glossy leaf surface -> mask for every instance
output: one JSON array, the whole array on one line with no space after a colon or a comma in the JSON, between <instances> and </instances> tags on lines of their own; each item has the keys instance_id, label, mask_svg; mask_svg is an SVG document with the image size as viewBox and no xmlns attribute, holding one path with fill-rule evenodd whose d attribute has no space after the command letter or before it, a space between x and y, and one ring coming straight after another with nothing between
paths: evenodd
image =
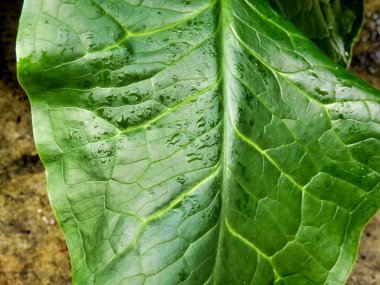
<instances>
[{"instance_id":1,"label":"glossy leaf surface","mask_svg":"<svg viewBox=\"0 0 380 285\"><path fill-rule=\"evenodd\" d=\"M110 284L145 285L253 284L258 285L343 284L355 259L359 236L366 223L379 208L380 136L380 98L377 92L332 62L286 20L274 13L264 0L183 1L129 0L25 0L17 47L19 78L31 99L36 144L47 171L49 194L53 208L66 236L72 260L74 284Z\"/></svg>"},{"instance_id":2,"label":"glossy leaf surface","mask_svg":"<svg viewBox=\"0 0 380 285\"><path fill-rule=\"evenodd\" d=\"M269 0L272 6L280 13L286 17L296 25L307 37L311 39L331 58L346 68L350 63L352 47L361 28L364 11L364 4L362 0Z\"/></svg>"}]
</instances>

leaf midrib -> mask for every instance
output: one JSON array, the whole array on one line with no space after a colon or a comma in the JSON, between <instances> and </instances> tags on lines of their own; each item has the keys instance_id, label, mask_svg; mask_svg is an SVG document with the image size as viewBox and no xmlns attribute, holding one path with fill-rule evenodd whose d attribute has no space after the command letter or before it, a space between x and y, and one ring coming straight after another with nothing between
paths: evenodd
<instances>
[{"instance_id":1,"label":"leaf midrib","mask_svg":"<svg viewBox=\"0 0 380 285\"><path fill-rule=\"evenodd\" d=\"M275 279L276 281L280 276L271 261L271 258L264 253L251 242L244 238L230 226L227 218L225 215L225 210L228 193L228 189L226 189L227 182L227 178L226 174L229 168L226 162L228 161L227 152L228 146L227 144L228 140L227 136L228 132L228 126L232 126L234 132L258 151L262 154L269 158L258 146L249 140L246 139L234 126L230 116L229 99L227 92L227 83L228 81L226 77L227 73L224 68L228 67L225 58L225 35L230 28L232 30L226 10L228 5L225 2L229 0L218 0L219 20L218 28L220 31L219 39L220 58L221 56L220 65L220 70L223 75L221 76L222 80L223 108L223 139L222 154L223 158L222 163L222 173L221 206L221 210L219 220L219 230L217 251L215 259L214 267L209 279L204 284L206 285L213 280L213 285L218 285L214 276L217 269L219 258L220 260L221 248L221 241L224 231L228 231L233 236L239 239L245 244L253 249L261 256L269 262L272 266ZM270 162L274 162L271 158ZM283 172L275 165L280 170L281 174Z\"/></svg>"}]
</instances>

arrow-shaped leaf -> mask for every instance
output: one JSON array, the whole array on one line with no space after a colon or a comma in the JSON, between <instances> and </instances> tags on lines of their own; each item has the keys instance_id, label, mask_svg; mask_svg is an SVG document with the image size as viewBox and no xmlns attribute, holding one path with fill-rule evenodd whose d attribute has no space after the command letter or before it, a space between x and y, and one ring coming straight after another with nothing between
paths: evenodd
<instances>
[{"instance_id":1,"label":"arrow-shaped leaf","mask_svg":"<svg viewBox=\"0 0 380 285\"><path fill-rule=\"evenodd\" d=\"M379 207L380 137L380 98L377 92L327 59L318 49L286 20L274 13L264 1L242 0L172 0L25 0L18 40L19 79L31 98L35 136L39 152L47 170L50 199L69 246L73 268L73 284L175 285L180 284L256 285L343 284L355 259L359 236L364 226Z\"/></svg>"}]
</instances>

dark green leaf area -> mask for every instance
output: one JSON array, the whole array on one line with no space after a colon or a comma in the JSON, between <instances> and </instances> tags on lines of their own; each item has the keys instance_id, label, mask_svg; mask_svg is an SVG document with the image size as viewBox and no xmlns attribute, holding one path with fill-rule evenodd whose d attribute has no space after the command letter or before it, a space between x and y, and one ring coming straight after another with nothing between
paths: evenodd
<instances>
[{"instance_id":1,"label":"dark green leaf area","mask_svg":"<svg viewBox=\"0 0 380 285\"><path fill-rule=\"evenodd\" d=\"M331 59L345 67L348 67L351 57L351 51L362 25L364 10L364 1L360 0L344 0L346 1L337 0L269 0L273 8L286 17L301 30L304 34L315 42Z\"/></svg>"},{"instance_id":2,"label":"dark green leaf area","mask_svg":"<svg viewBox=\"0 0 380 285\"><path fill-rule=\"evenodd\" d=\"M287 20L274 13L265 1L235 0L209 1L61 0L25 1L18 39L19 79L31 98L36 144L47 171L50 201L66 236L72 260L74 284L181 285L217 284L300 285L344 284L354 260L361 231L379 207L380 98L377 92L332 62Z\"/></svg>"}]
</instances>

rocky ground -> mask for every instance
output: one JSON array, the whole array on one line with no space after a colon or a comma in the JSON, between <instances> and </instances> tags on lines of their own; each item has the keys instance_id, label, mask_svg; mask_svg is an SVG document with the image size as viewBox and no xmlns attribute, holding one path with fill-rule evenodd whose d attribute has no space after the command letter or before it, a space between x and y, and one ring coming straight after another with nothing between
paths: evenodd
<instances>
[{"instance_id":1,"label":"rocky ground","mask_svg":"<svg viewBox=\"0 0 380 285\"><path fill-rule=\"evenodd\" d=\"M48 201L43 168L38 158L33 141L31 125L30 107L26 96L17 83L16 76L14 46L21 1L0 1L0 159L0 285L42 285L53 284L62 285L71 284L70 262L63 236L56 223ZM367 20L362 34L356 47L351 70L378 88L380 88L380 0L367 0ZM367 227L363 235L357 262L347 285L380 285L380 213L373 220Z\"/></svg>"}]
</instances>

